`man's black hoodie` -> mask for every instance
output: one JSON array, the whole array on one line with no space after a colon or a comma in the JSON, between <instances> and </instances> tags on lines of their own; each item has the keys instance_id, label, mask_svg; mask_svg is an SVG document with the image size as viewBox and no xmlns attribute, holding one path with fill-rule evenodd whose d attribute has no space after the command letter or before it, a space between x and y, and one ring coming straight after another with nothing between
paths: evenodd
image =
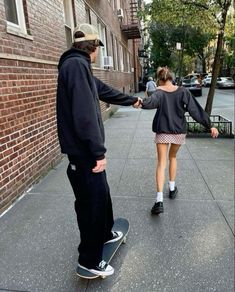
<instances>
[{"instance_id":1,"label":"man's black hoodie","mask_svg":"<svg viewBox=\"0 0 235 292\"><path fill-rule=\"evenodd\" d=\"M72 48L64 53L60 59L58 67L59 71L57 91L57 119L58 135L62 153L66 153L70 156L75 156L79 159L88 159L99 160L104 158L106 150L104 143L104 128L100 108L99 99L107 103L122 105L133 105L137 100L137 98L122 93L112 88L93 76L91 66L90 56L86 53L78 49Z\"/></svg>"}]
</instances>

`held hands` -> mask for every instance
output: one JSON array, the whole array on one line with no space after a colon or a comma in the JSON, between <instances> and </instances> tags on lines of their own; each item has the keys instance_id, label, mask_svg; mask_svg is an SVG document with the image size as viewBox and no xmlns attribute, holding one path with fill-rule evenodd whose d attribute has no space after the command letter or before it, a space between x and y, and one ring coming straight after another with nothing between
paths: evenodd
<instances>
[{"instance_id":1,"label":"held hands","mask_svg":"<svg viewBox=\"0 0 235 292\"><path fill-rule=\"evenodd\" d=\"M142 102L143 102L142 98L138 97L138 99L134 105L133 103L133 107L136 108L141 108L142 106Z\"/></svg>"},{"instance_id":2,"label":"held hands","mask_svg":"<svg viewBox=\"0 0 235 292\"><path fill-rule=\"evenodd\" d=\"M92 169L92 172L96 173L103 172L105 170L107 162L105 158L101 160L97 160L96 162L96 166Z\"/></svg>"},{"instance_id":3,"label":"held hands","mask_svg":"<svg viewBox=\"0 0 235 292\"><path fill-rule=\"evenodd\" d=\"M211 137L213 138L217 138L219 134L218 130L216 128L213 127L210 129L211 133Z\"/></svg>"}]
</instances>

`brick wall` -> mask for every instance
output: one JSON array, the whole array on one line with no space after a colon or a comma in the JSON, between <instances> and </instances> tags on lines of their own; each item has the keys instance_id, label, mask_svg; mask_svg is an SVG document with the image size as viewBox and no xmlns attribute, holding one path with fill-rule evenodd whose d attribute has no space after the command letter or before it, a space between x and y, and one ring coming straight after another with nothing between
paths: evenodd
<instances>
[{"instance_id":1,"label":"brick wall","mask_svg":"<svg viewBox=\"0 0 235 292\"><path fill-rule=\"evenodd\" d=\"M106 70L102 70L94 69L93 71L95 76L96 76L104 82L109 85L127 94L131 94L130 92L134 93L133 92L133 75L131 74L119 72L110 71ZM101 109L103 113L107 110L107 106L105 103L101 102L100 105L101 105Z\"/></svg>"},{"instance_id":2,"label":"brick wall","mask_svg":"<svg viewBox=\"0 0 235 292\"><path fill-rule=\"evenodd\" d=\"M5 16L4 0L0 0L0 213L9 207L21 194L38 181L41 176L60 160L61 156L57 138L55 108L55 101L57 81L57 63L60 56L66 49L66 43L63 12L63 0L22 0L26 8L26 23L28 35L26 37L18 36L7 31ZM109 48L111 45L110 32L112 32L127 50L131 50L126 39L122 36L119 23L111 7L106 0L99 1L86 1L92 10L94 22L97 16L104 21L107 31L107 41ZM94 74L103 81L116 88L127 93L133 88L133 73L94 68ZM85 22L85 1L79 0L74 0L75 23ZM107 112L107 104L101 103L103 113ZM107 8L109 13L107 18Z\"/></svg>"},{"instance_id":3,"label":"brick wall","mask_svg":"<svg viewBox=\"0 0 235 292\"><path fill-rule=\"evenodd\" d=\"M56 67L49 65L10 60L0 60L0 122L1 126L0 137L0 162L1 160L0 173L1 190L0 201L0 209L6 207L20 194L31 185L51 166L56 163L59 157L60 150L58 146L55 119L55 109Z\"/></svg>"}]
</instances>

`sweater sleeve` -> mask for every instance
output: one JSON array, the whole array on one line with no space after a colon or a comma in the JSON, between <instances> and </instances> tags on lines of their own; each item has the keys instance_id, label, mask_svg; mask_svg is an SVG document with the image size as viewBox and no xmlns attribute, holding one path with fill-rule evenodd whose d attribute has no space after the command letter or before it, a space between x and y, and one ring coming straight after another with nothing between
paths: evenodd
<instances>
[{"instance_id":1,"label":"sweater sleeve","mask_svg":"<svg viewBox=\"0 0 235 292\"><path fill-rule=\"evenodd\" d=\"M100 80L98 78L94 77L98 93L99 97L99 99L103 101L103 102L120 105L127 106L133 105L133 104L137 102L138 98L136 97L124 94L117 90L107 85Z\"/></svg>"},{"instance_id":2,"label":"sweater sleeve","mask_svg":"<svg viewBox=\"0 0 235 292\"><path fill-rule=\"evenodd\" d=\"M186 89L186 94L184 97L184 104L186 105L186 109L195 121L201 124L206 128L209 129L212 127L210 119L208 114L206 113L198 102L192 94L187 90Z\"/></svg>"},{"instance_id":3,"label":"sweater sleeve","mask_svg":"<svg viewBox=\"0 0 235 292\"><path fill-rule=\"evenodd\" d=\"M85 146L89 149L92 155L96 160L104 158L104 155L106 151L100 127L100 122L98 117L96 108L95 99L92 93L91 87L88 80L91 78L89 69L83 64L77 61L72 60L67 71L66 77L68 78L67 83L69 86L68 91L71 98L72 115L75 133L78 139L82 141Z\"/></svg>"},{"instance_id":4,"label":"sweater sleeve","mask_svg":"<svg viewBox=\"0 0 235 292\"><path fill-rule=\"evenodd\" d=\"M160 103L160 97L158 93L159 92L155 92L150 96L148 97L143 99L142 106L143 109L154 109L159 107Z\"/></svg>"}]
</instances>

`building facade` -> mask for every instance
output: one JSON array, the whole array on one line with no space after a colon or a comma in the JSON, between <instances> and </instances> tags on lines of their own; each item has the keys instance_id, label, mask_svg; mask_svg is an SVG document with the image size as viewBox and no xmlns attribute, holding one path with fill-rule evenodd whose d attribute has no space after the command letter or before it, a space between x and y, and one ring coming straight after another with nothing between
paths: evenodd
<instances>
[{"instance_id":1,"label":"building facade","mask_svg":"<svg viewBox=\"0 0 235 292\"><path fill-rule=\"evenodd\" d=\"M92 0L87 1L79 0L0 0L0 126L0 213L7 209L13 202L39 180L41 176L60 160L61 156L57 138L55 107L55 101L57 81L57 66L60 55L71 46L72 32L75 26L80 23L86 22L96 25L105 47L99 50L99 57L93 68L94 74L103 81L125 93L130 93L136 91L141 69L137 56L140 36L140 29L136 14L142 2L131 0L102 0L98 1ZM109 104L100 103L104 118L114 109Z\"/></svg>"}]
</instances>

